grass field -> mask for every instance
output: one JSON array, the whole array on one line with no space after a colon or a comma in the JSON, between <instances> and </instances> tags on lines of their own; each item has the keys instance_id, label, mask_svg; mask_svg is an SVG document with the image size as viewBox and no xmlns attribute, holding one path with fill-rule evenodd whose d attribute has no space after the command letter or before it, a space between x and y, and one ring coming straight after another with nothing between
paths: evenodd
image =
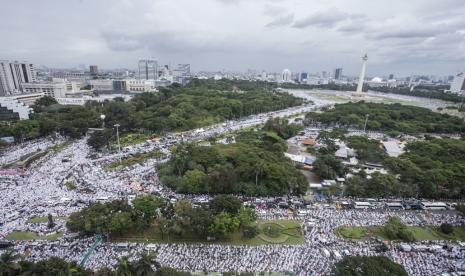
<instances>
[{"instance_id":1,"label":"grass field","mask_svg":"<svg viewBox=\"0 0 465 276\"><path fill-rule=\"evenodd\" d=\"M361 239L366 237L367 236L367 232L365 228L361 227L340 227L335 230L335 233L347 239Z\"/></svg>"},{"instance_id":2,"label":"grass field","mask_svg":"<svg viewBox=\"0 0 465 276\"><path fill-rule=\"evenodd\" d=\"M20 240L24 241L29 240L56 240L62 237L63 233L61 232L56 233L58 234L54 234L46 236L39 236L35 233L34 232L22 231L14 231L5 237L6 240Z\"/></svg>"},{"instance_id":3,"label":"grass field","mask_svg":"<svg viewBox=\"0 0 465 276\"><path fill-rule=\"evenodd\" d=\"M133 156L123 159L122 158L121 164L119 161L108 164L104 166L104 170L108 171L112 171L117 170L137 164L140 164L144 162L149 159L156 158L163 158L164 154L161 152L157 150L150 152Z\"/></svg>"},{"instance_id":4,"label":"grass field","mask_svg":"<svg viewBox=\"0 0 465 276\"><path fill-rule=\"evenodd\" d=\"M454 231L452 235L447 235L441 232L438 227L432 226L408 226L407 228L412 232L414 236L417 241L440 240L456 240L465 241L465 227L454 227ZM390 240L383 231L382 227L377 226L373 227L340 227L334 230L335 234L347 239L365 239L373 237L378 237L385 240Z\"/></svg>"},{"instance_id":5,"label":"grass field","mask_svg":"<svg viewBox=\"0 0 465 276\"><path fill-rule=\"evenodd\" d=\"M129 133L122 135L120 138L120 143L122 147L124 147L139 144L144 142L150 138L149 135L144 134L140 133Z\"/></svg>"},{"instance_id":6,"label":"grass field","mask_svg":"<svg viewBox=\"0 0 465 276\"><path fill-rule=\"evenodd\" d=\"M58 153L62 151L68 147L68 146L72 144L72 141L66 141L66 142L59 144L51 148L51 150L55 152L56 153Z\"/></svg>"},{"instance_id":7,"label":"grass field","mask_svg":"<svg viewBox=\"0 0 465 276\"><path fill-rule=\"evenodd\" d=\"M124 241L131 242L158 243L206 243L219 244L242 245L250 245L254 246L272 244L280 244L287 245L300 244L304 243L304 238L301 233L300 228L300 222L293 220L280 220L276 221L258 221L257 224L259 230L259 234L255 237L250 239L243 238L241 233L239 231L229 235L221 240L208 241L195 235L194 233L188 233L181 237L167 237L166 234L163 240L161 234L157 229L152 227L144 232L131 232L127 234L115 237L111 237L113 241L118 242ZM265 228L273 228L275 230L266 232Z\"/></svg>"},{"instance_id":8,"label":"grass field","mask_svg":"<svg viewBox=\"0 0 465 276\"><path fill-rule=\"evenodd\" d=\"M37 217L31 218L26 221L27 224L34 223L47 223L48 221L48 217L46 216L42 216L44 217ZM59 219L62 220L67 220L67 217L52 217L54 221L55 220Z\"/></svg>"}]
</instances>

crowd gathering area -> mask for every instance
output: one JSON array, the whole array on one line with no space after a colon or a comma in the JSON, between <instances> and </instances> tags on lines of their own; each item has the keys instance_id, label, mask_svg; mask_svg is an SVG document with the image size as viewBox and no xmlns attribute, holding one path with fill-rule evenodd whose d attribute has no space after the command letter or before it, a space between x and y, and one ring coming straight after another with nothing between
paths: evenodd
<instances>
[{"instance_id":1,"label":"crowd gathering area","mask_svg":"<svg viewBox=\"0 0 465 276\"><path fill-rule=\"evenodd\" d=\"M320 136L317 122L303 129L300 135L281 138L266 132L260 137L249 134L230 138L230 133L262 124L270 118L311 111L316 107L310 105L289 108L282 111L266 113L181 133L173 133L125 147L121 151L99 152L89 146L87 137L70 140L59 135L32 140L4 149L0 158L0 192L2 196L0 212L0 252L13 251L31 262L56 257L82 264L84 268L96 271L105 267L113 269L123 257L133 262L146 253L153 253L155 264L185 272L231 272L242 273L277 272L304 275L328 275L337 263L349 256L383 256L402 266L409 275L463 275L465 268L464 217L450 203L445 210L391 208L383 201L367 198L378 195L365 186L374 178L382 178L382 169L376 166L377 157L369 154L364 158L371 159L371 169L377 171L373 176L361 178L358 173L363 167L354 164L353 148L364 141L354 137L344 141L328 134ZM347 166L354 165L352 169L341 171L333 166L330 159L313 162L311 153L300 161L297 153L292 155L294 159L285 161L280 140L291 143L319 144L323 147L338 145L336 156ZM360 179L350 184L353 192L364 186L365 199L343 196L335 188L331 196L319 197L320 192L329 189L333 181L346 182L351 174ZM323 168L327 168L325 179L310 192L306 178L293 173L295 166ZM246 152L252 149L265 159L242 167L236 164L248 158L255 160L250 153L239 154L233 150ZM216 204L223 191L237 196L240 206L231 207L229 202ZM408 231L419 228L433 230L436 235L430 239ZM398 143L389 140L385 145L392 155L400 155ZM247 143L248 139L263 139L252 147L241 146L227 147L235 143ZM266 170L279 164L280 175L273 176ZM109 212L111 219L91 218L92 214L105 214ZM456 234L437 234L448 225ZM201 161L212 156L220 158L213 164ZM29 157L27 165L13 166ZM419 193L429 193L428 187L420 187ZM224 183L220 190L210 183ZM378 208L362 207L364 201ZM142 211L144 220L133 216ZM281 181L282 174L294 180ZM247 183L245 175L255 175ZM375 139L380 131L370 133ZM239 189L234 188L235 183L242 183ZM140 206L152 206L149 211ZM196 149L185 144L196 144ZM259 186L266 180L269 185ZM228 178L228 172L235 175Z\"/></svg>"}]
</instances>

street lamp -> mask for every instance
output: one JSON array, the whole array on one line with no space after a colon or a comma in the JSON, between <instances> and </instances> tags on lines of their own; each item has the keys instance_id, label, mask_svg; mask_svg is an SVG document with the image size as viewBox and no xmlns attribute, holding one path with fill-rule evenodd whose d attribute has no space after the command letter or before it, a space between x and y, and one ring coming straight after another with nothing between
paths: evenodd
<instances>
[{"instance_id":1,"label":"street lamp","mask_svg":"<svg viewBox=\"0 0 465 276\"><path fill-rule=\"evenodd\" d=\"M102 115L101 113L100 118L102 122L102 128L105 128L105 119L106 117L103 113Z\"/></svg>"},{"instance_id":2,"label":"street lamp","mask_svg":"<svg viewBox=\"0 0 465 276\"><path fill-rule=\"evenodd\" d=\"M114 127L116 127L117 135L118 148L119 154L119 160L121 164L121 148L120 144L119 131L120 124L115 124Z\"/></svg>"},{"instance_id":3,"label":"street lamp","mask_svg":"<svg viewBox=\"0 0 465 276\"><path fill-rule=\"evenodd\" d=\"M369 117L369 114L366 114L366 117L364 127L364 132L366 133L367 122Z\"/></svg>"}]
</instances>

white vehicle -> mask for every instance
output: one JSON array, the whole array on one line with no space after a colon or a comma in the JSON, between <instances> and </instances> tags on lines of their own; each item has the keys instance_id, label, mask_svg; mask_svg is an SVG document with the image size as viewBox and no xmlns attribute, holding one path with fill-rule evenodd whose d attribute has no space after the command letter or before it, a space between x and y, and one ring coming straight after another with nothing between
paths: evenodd
<instances>
[{"instance_id":1,"label":"white vehicle","mask_svg":"<svg viewBox=\"0 0 465 276\"><path fill-rule=\"evenodd\" d=\"M105 201L109 200L109 197L103 196L101 197L97 197L96 200L99 201Z\"/></svg>"},{"instance_id":2,"label":"white vehicle","mask_svg":"<svg viewBox=\"0 0 465 276\"><path fill-rule=\"evenodd\" d=\"M448 205L446 203L442 202L422 202L421 204L421 208L424 210L446 210L448 209Z\"/></svg>"},{"instance_id":3,"label":"white vehicle","mask_svg":"<svg viewBox=\"0 0 465 276\"><path fill-rule=\"evenodd\" d=\"M386 205L387 208L392 209L402 210L404 209L403 205L399 202L387 202Z\"/></svg>"},{"instance_id":4,"label":"white vehicle","mask_svg":"<svg viewBox=\"0 0 465 276\"><path fill-rule=\"evenodd\" d=\"M367 209L371 207L371 204L368 202L356 201L354 204L354 208L357 209Z\"/></svg>"},{"instance_id":5,"label":"white vehicle","mask_svg":"<svg viewBox=\"0 0 465 276\"><path fill-rule=\"evenodd\" d=\"M309 212L310 211L303 209L301 209L297 211L297 215L300 216L304 216L308 214Z\"/></svg>"},{"instance_id":6,"label":"white vehicle","mask_svg":"<svg viewBox=\"0 0 465 276\"><path fill-rule=\"evenodd\" d=\"M330 252L326 249L324 247L322 250L324 256L328 258L331 256Z\"/></svg>"},{"instance_id":7,"label":"white vehicle","mask_svg":"<svg viewBox=\"0 0 465 276\"><path fill-rule=\"evenodd\" d=\"M334 250L333 253L334 258L337 259L341 259L342 257L340 253L338 251Z\"/></svg>"}]
</instances>

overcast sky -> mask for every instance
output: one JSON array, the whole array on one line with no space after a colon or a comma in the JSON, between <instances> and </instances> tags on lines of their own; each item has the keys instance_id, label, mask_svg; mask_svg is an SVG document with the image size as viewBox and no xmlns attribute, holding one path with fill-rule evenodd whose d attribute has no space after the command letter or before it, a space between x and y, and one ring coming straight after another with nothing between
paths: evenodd
<instances>
[{"instance_id":1,"label":"overcast sky","mask_svg":"<svg viewBox=\"0 0 465 276\"><path fill-rule=\"evenodd\" d=\"M245 71L249 69L276 71L288 68L294 71L331 71L337 67L343 67L345 74L356 75L360 69L361 57L366 49L369 57L367 75L372 76L393 73L397 75L424 74L449 75L465 68L465 0L246 0L2 0L0 12L2 23L0 30L0 59L26 59L37 65L45 65L51 67L75 67L80 64L96 64L103 68L135 68L139 57L155 57L163 64L190 63L193 70L226 70Z\"/></svg>"}]
</instances>

